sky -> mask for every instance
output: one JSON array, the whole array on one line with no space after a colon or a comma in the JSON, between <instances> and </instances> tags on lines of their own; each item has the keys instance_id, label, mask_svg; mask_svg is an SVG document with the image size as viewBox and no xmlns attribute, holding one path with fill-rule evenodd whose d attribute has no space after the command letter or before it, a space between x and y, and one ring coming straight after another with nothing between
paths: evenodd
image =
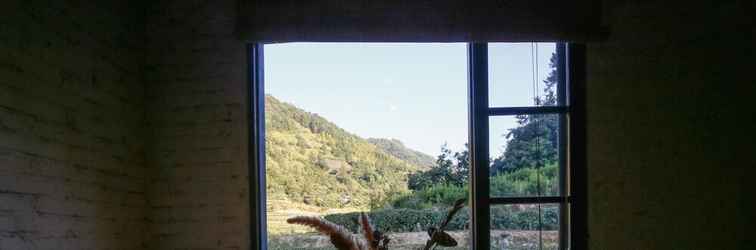
<instances>
[{"instance_id":1,"label":"sky","mask_svg":"<svg viewBox=\"0 0 756 250\"><path fill-rule=\"evenodd\" d=\"M467 72L467 54L466 43L285 43L264 45L264 65L265 91L278 99L319 115L352 133L364 138L391 138L398 139L411 148L433 156L438 155L443 144L454 150L462 150L468 139ZM538 69L538 83L545 79L549 70L548 61L554 49L554 44L537 44L537 67L533 64L534 50L530 43L489 45L489 101L492 106L532 106L534 69ZM513 117L491 118L491 156L495 157L503 152L505 141L502 135L516 125Z\"/></svg>"}]
</instances>

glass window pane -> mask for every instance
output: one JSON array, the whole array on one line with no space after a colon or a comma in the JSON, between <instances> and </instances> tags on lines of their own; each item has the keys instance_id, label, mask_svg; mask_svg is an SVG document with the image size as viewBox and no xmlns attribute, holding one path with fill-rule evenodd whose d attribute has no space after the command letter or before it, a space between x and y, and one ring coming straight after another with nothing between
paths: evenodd
<instances>
[{"instance_id":1,"label":"glass window pane","mask_svg":"<svg viewBox=\"0 0 756 250\"><path fill-rule=\"evenodd\" d=\"M489 118L490 125L489 144L491 161L490 172L490 196L495 197L549 196L559 196L559 179L560 172L558 146L559 114L540 114L538 115L498 116Z\"/></svg>"},{"instance_id":2,"label":"glass window pane","mask_svg":"<svg viewBox=\"0 0 756 250\"><path fill-rule=\"evenodd\" d=\"M491 249L524 250L559 249L559 219L560 209L558 204L519 204L517 205L495 205L491 207Z\"/></svg>"},{"instance_id":3,"label":"glass window pane","mask_svg":"<svg viewBox=\"0 0 756 250\"><path fill-rule=\"evenodd\" d=\"M329 239L310 227L288 223L300 220L299 216L314 216L341 226L353 233L359 232L357 223L360 212L365 212L372 220L372 225L392 239L387 249L420 249L428 238L427 230L439 225L454 201L468 196L469 153L467 147L467 97L466 44L324 43L284 43L265 45L265 120L268 249L281 250L308 249L334 249ZM464 247L469 217L466 207L445 230Z\"/></svg>"},{"instance_id":4,"label":"glass window pane","mask_svg":"<svg viewBox=\"0 0 756 250\"><path fill-rule=\"evenodd\" d=\"M489 106L494 107L538 106L551 106L556 105L556 63L552 63L555 57L556 43L489 43Z\"/></svg>"}]
</instances>

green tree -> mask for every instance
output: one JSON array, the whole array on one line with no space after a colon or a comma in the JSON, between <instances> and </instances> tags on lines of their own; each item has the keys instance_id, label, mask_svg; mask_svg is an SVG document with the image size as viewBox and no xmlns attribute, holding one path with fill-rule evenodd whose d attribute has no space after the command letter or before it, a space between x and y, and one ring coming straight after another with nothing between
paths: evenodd
<instances>
[{"instance_id":1,"label":"green tree","mask_svg":"<svg viewBox=\"0 0 756 250\"><path fill-rule=\"evenodd\" d=\"M558 155L558 129L559 123L557 115L519 115L517 118L517 127L512 129L505 134L506 142L505 152L500 156L493 160L491 174L494 175L503 172L509 172L526 167L544 166L556 162ZM539 106L552 106L557 104L557 97L555 92L555 88L558 82L556 69L557 61L556 54L553 53L550 60L550 66L551 70L548 76L544 81L543 97L535 97L535 104Z\"/></svg>"},{"instance_id":2,"label":"green tree","mask_svg":"<svg viewBox=\"0 0 756 250\"><path fill-rule=\"evenodd\" d=\"M469 172L469 153L467 149L460 152L454 152L448 148L448 147L445 143L441 148L441 153L437 158L436 165L427 171L419 172L410 175L408 183L409 188L413 190L421 190L438 183L443 183L448 185L461 186L467 183Z\"/></svg>"}]
</instances>

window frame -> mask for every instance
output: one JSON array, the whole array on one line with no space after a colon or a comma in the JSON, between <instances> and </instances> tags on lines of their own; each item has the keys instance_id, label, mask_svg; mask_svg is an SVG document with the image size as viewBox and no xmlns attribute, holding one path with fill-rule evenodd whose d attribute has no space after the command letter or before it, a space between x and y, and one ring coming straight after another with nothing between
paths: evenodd
<instances>
[{"instance_id":1,"label":"window frame","mask_svg":"<svg viewBox=\"0 0 756 250\"><path fill-rule=\"evenodd\" d=\"M585 152L585 103L583 99L584 87L584 45L570 43L556 43L557 63L557 106L501 107L490 107L489 100L488 43L470 43L468 47L468 88L471 167L471 217L472 249L490 249L490 209L492 205L531 204L558 204L560 208L560 216L559 243L560 249L587 249L587 232ZM555 196L490 197L489 118L497 116L530 115L536 114L559 114L558 150L560 194Z\"/></svg>"},{"instance_id":2,"label":"window frame","mask_svg":"<svg viewBox=\"0 0 756 250\"><path fill-rule=\"evenodd\" d=\"M585 45L573 43L557 43L556 52L558 56L557 70L558 80L557 88L558 106L512 107L488 107L488 43L468 43L468 79L469 137L471 168L470 176L471 238L471 249L490 249L490 205L534 203L547 204L560 204L560 249L587 249L587 188L586 177L585 134ZM519 114L560 114L559 149L560 179L560 192L559 196L535 197L489 197L489 116L517 115ZM249 194L250 250L267 250L265 163L264 56L264 43L252 43L247 45L247 70L248 146Z\"/></svg>"},{"instance_id":3,"label":"window frame","mask_svg":"<svg viewBox=\"0 0 756 250\"><path fill-rule=\"evenodd\" d=\"M249 248L252 250L267 250L266 186L265 181L265 119L264 102L265 98L264 87L264 63L263 50L264 44L260 43L247 44L247 62L248 66L247 81L248 94L247 101L249 129L248 134L248 171L249 185L248 189L249 195L250 244Z\"/></svg>"}]
</instances>

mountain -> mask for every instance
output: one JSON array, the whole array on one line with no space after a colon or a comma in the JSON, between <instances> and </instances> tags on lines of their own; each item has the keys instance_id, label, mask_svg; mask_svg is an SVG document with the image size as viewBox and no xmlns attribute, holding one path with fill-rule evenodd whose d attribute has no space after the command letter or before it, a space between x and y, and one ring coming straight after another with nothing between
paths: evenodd
<instances>
[{"instance_id":1,"label":"mountain","mask_svg":"<svg viewBox=\"0 0 756 250\"><path fill-rule=\"evenodd\" d=\"M428 169L434 165L435 165L435 158L431 156L421 152L408 148L400 141L396 139L374 138L368 138L367 141L381 149L385 152L397 158L420 167L424 169Z\"/></svg>"},{"instance_id":2,"label":"mountain","mask_svg":"<svg viewBox=\"0 0 756 250\"><path fill-rule=\"evenodd\" d=\"M278 100L269 94L265 99L266 119L266 151L267 191L268 199L287 200L325 207L372 207L381 206L397 195L408 193L407 182L408 175L424 167L400 158L388 152L398 152L387 150L348 132L322 117ZM413 155L406 152L398 155Z\"/></svg>"}]
</instances>

